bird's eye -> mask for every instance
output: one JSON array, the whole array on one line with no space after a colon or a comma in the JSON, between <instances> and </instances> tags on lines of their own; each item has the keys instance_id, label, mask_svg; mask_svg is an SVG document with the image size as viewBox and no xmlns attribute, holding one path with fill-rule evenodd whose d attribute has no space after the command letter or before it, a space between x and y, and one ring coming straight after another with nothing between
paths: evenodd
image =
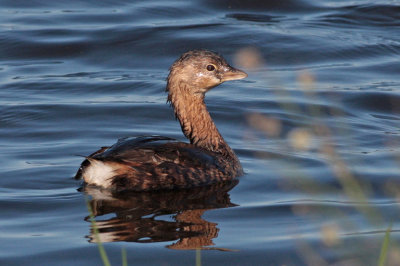
<instances>
[{"instance_id":1,"label":"bird's eye","mask_svg":"<svg viewBox=\"0 0 400 266\"><path fill-rule=\"evenodd\" d=\"M215 66L213 65L207 65L207 69L208 71L212 71L215 70Z\"/></svg>"}]
</instances>

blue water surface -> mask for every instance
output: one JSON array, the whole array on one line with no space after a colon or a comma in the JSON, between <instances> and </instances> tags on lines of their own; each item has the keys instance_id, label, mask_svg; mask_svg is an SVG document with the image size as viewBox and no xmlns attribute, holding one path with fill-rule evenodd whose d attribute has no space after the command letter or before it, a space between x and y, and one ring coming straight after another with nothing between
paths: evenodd
<instances>
[{"instance_id":1,"label":"blue water surface","mask_svg":"<svg viewBox=\"0 0 400 266\"><path fill-rule=\"evenodd\" d=\"M112 265L121 265L121 250L126 250L129 265L194 265L200 260L205 265L378 265L384 240L391 242L385 256L389 265L399 265L400 127L400 4L396 1L318 1L314 0L292 1L164 1L94 1L4 0L0 5L0 265L102 265L96 242L102 242ZM238 155L246 172L237 182L181 192L139 193L118 197L97 189L79 190L80 182L72 179L84 156L123 137L142 135L162 135L186 141L170 107L166 104L165 81L170 65L185 51L200 48L215 50L249 74L248 79L221 84L206 95L207 106L221 133ZM96 217L96 227L90 223L88 205Z\"/></svg>"}]
</instances>

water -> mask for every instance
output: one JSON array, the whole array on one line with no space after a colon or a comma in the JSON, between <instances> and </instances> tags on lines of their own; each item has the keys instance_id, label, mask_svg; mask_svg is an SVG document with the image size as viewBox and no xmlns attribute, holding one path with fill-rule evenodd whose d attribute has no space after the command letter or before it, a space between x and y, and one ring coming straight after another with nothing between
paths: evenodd
<instances>
[{"instance_id":1,"label":"water","mask_svg":"<svg viewBox=\"0 0 400 266\"><path fill-rule=\"evenodd\" d=\"M194 248L204 248L197 255L205 265L377 265L386 230L390 231L390 246L386 255L389 265L397 265L400 260L399 239L399 185L400 28L400 7L397 1L264 1L149 1L133 3L129 1L4 1L0 5L0 159L1 163L0 196L1 265L101 265L101 261L92 227L88 219L87 198L97 217L101 240L113 265L121 264L121 250L126 249L129 265L195 265L196 259ZM227 184L200 190L155 194L136 194L117 199L95 190L77 191L81 184L72 178L84 155L115 142L119 137L157 134L185 140L170 108L166 103L165 80L170 65L182 52L199 47L218 51L238 67L237 55L250 47L256 48L262 60L258 67L244 69L250 74L247 79L223 84L207 94L207 105L220 131L240 158L246 173L237 184Z\"/></svg>"}]
</instances>

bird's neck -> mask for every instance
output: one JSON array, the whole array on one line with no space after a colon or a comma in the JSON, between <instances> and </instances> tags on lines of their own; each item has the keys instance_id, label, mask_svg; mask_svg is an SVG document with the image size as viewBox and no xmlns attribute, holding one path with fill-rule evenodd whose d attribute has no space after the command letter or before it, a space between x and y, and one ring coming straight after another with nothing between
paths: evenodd
<instances>
[{"instance_id":1,"label":"bird's neck","mask_svg":"<svg viewBox=\"0 0 400 266\"><path fill-rule=\"evenodd\" d=\"M175 114L180 123L184 135L189 139L191 143L197 146L211 151L220 153L226 156L236 159L236 156L219 132L214 123L206 107L204 100L204 94L195 94L187 93L185 89L177 91L179 93L170 93L168 98L174 108Z\"/></svg>"}]
</instances>

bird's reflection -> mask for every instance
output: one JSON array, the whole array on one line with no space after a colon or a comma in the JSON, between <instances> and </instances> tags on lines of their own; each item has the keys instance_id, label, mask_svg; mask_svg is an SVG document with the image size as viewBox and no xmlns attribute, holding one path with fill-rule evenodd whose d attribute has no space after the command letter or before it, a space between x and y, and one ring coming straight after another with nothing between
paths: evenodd
<instances>
[{"instance_id":1,"label":"bird's reflection","mask_svg":"<svg viewBox=\"0 0 400 266\"><path fill-rule=\"evenodd\" d=\"M145 243L153 242L176 241L166 247L174 249L212 249L213 241L218 235L217 224L205 220L201 217L207 210L237 206L231 202L228 192L237 185L238 181L234 180L227 182L188 190L132 193L114 195L106 191L91 187L81 188L92 198L89 203L96 221L95 223L99 233L98 238L94 235L95 230L91 226L89 241L94 242L98 239L102 242L124 241ZM111 219L109 214L115 214ZM89 220L89 216L85 218Z\"/></svg>"}]
</instances>

